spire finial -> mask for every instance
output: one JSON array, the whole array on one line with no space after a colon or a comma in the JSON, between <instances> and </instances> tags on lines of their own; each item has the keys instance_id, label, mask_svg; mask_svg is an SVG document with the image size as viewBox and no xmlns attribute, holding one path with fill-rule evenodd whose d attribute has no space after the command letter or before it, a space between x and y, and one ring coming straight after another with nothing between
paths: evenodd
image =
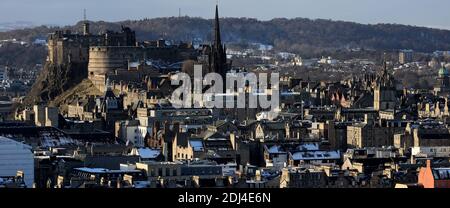
<instances>
[{"instance_id":1,"label":"spire finial","mask_svg":"<svg viewBox=\"0 0 450 208\"><path fill-rule=\"evenodd\" d=\"M221 47L221 41L220 28L219 17L218 4L216 5L215 18L215 29L214 27L215 31L214 30L215 34L215 41L214 39L216 47Z\"/></svg>"},{"instance_id":2,"label":"spire finial","mask_svg":"<svg viewBox=\"0 0 450 208\"><path fill-rule=\"evenodd\" d=\"M83 19L86 23L87 20L86 9L83 9Z\"/></svg>"}]
</instances>

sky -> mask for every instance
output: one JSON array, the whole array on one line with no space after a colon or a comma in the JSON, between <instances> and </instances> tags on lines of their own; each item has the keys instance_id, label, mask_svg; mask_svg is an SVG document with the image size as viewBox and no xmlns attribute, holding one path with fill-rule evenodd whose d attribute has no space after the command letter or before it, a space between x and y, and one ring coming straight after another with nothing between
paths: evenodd
<instances>
[{"instance_id":1,"label":"sky","mask_svg":"<svg viewBox=\"0 0 450 208\"><path fill-rule=\"evenodd\" d=\"M315 18L350 21L367 24L386 23L394 23L429 27L446 29L450 29L450 0L445 0L220 0L220 17L249 17L264 20L281 17L290 18L299 17L317 19ZM161 17L178 16L180 9L182 15L207 18L212 18L214 14L214 7L218 0L0 0L0 23L4 23L20 21L29 21L35 24L58 25L71 25L83 19L83 9L87 10L87 19L95 21L101 20L108 21L114 21Z\"/></svg>"}]
</instances>

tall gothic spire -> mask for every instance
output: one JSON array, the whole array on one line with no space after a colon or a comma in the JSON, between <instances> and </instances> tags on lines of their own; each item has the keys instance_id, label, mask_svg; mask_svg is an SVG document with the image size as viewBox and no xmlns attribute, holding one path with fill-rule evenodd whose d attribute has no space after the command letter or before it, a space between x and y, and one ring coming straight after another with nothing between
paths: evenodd
<instances>
[{"instance_id":1,"label":"tall gothic spire","mask_svg":"<svg viewBox=\"0 0 450 208\"><path fill-rule=\"evenodd\" d=\"M216 5L215 18L215 26L214 31L215 35L214 44L217 49L222 48L221 37L220 31L219 16L218 9L218 5Z\"/></svg>"},{"instance_id":2,"label":"tall gothic spire","mask_svg":"<svg viewBox=\"0 0 450 208\"><path fill-rule=\"evenodd\" d=\"M215 72L225 77L229 67L227 62L226 51L225 46L222 44L220 30L219 18L218 5L216 5L215 17L214 24L214 38L213 43L211 43L209 58L209 68L210 72Z\"/></svg>"}]
</instances>

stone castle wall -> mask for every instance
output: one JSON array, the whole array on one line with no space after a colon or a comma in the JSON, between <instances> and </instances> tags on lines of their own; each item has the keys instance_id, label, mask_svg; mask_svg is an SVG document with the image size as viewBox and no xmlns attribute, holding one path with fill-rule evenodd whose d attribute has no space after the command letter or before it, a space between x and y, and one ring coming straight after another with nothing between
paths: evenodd
<instances>
[{"instance_id":1,"label":"stone castle wall","mask_svg":"<svg viewBox=\"0 0 450 208\"><path fill-rule=\"evenodd\" d=\"M97 35L90 35L72 34L69 32L58 31L49 35L48 42L48 56L47 61L53 64L59 65L70 62L81 63L87 63L89 59L89 46L94 45L102 45L104 37Z\"/></svg>"},{"instance_id":2,"label":"stone castle wall","mask_svg":"<svg viewBox=\"0 0 450 208\"><path fill-rule=\"evenodd\" d=\"M171 63L180 62L189 59L197 59L197 51L192 48L168 47L154 47L132 46L94 46L89 48L89 61L88 68L89 78L100 91L104 92L107 76L113 74L115 70L124 69L128 69L128 63L146 60L162 60Z\"/></svg>"}]
</instances>

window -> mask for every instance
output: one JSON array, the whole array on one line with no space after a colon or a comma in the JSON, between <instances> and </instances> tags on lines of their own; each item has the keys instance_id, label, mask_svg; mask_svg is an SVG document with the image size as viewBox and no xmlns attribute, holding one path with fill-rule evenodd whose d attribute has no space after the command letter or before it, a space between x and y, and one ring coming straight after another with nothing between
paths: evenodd
<instances>
[{"instance_id":1,"label":"window","mask_svg":"<svg viewBox=\"0 0 450 208\"><path fill-rule=\"evenodd\" d=\"M170 176L170 168L166 168L166 176Z\"/></svg>"},{"instance_id":2,"label":"window","mask_svg":"<svg viewBox=\"0 0 450 208\"><path fill-rule=\"evenodd\" d=\"M172 172L172 176L177 176L177 169L173 169Z\"/></svg>"}]
</instances>

